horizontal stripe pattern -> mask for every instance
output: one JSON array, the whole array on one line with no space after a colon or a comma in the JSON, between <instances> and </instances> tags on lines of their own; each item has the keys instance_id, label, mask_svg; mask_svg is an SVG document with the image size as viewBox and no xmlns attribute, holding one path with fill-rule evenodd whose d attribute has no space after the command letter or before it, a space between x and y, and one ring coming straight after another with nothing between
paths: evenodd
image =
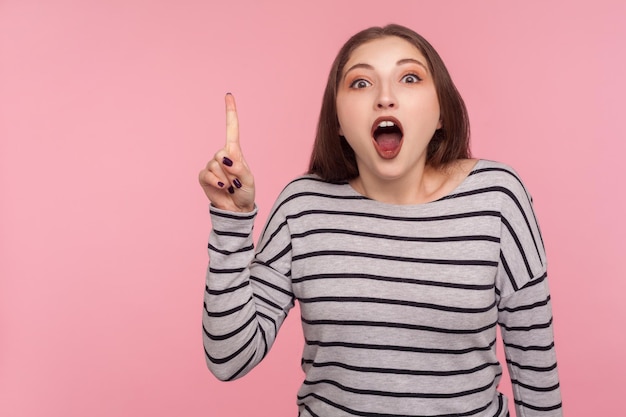
<instances>
[{"instance_id":1,"label":"horizontal stripe pattern","mask_svg":"<svg viewBox=\"0 0 626 417\"><path fill-rule=\"evenodd\" d=\"M495 353L497 324L501 328L519 416L559 416L560 398L543 243L528 194L515 172L503 164L481 160L466 180L449 195L437 201L417 206L396 206L373 201L356 193L348 184L328 184L313 176L300 177L287 186L271 211L255 253L251 235L255 213L240 214L211 209L213 226L209 244L210 265L207 274L203 322L205 351L209 368L219 379L230 380L244 375L267 354L286 315L298 299L305 341L301 365L306 375L298 395L300 416L507 416L507 400L496 391L502 372Z\"/></svg>"}]
</instances>

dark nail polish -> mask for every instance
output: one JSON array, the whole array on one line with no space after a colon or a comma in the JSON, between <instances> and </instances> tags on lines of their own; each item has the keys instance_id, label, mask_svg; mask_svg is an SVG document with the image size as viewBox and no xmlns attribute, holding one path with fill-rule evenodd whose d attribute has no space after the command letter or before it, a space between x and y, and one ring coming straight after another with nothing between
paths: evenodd
<instances>
[{"instance_id":1,"label":"dark nail polish","mask_svg":"<svg viewBox=\"0 0 626 417\"><path fill-rule=\"evenodd\" d=\"M233 161L227 157L224 157L223 160L223 164L230 167L231 166L233 165Z\"/></svg>"},{"instance_id":2,"label":"dark nail polish","mask_svg":"<svg viewBox=\"0 0 626 417\"><path fill-rule=\"evenodd\" d=\"M233 187L234 186L230 186L228 189L228 191L230 194L234 194L235 191Z\"/></svg>"},{"instance_id":3,"label":"dark nail polish","mask_svg":"<svg viewBox=\"0 0 626 417\"><path fill-rule=\"evenodd\" d=\"M227 91L226 95L232 95L232 93L228 92Z\"/></svg>"},{"instance_id":4,"label":"dark nail polish","mask_svg":"<svg viewBox=\"0 0 626 417\"><path fill-rule=\"evenodd\" d=\"M224 187L225 184L224 183L220 181L219 183L218 181L218 185L220 188Z\"/></svg>"},{"instance_id":5,"label":"dark nail polish","mask_svg":"<svg viewBox=\"0 0 626 417\"><path fill-rule=\"evenodd\" d=\"M240 188L242 187L242 183L238 179L234 179L233 184L236 186L234 187Z\"/></svg>"}]
</instances>

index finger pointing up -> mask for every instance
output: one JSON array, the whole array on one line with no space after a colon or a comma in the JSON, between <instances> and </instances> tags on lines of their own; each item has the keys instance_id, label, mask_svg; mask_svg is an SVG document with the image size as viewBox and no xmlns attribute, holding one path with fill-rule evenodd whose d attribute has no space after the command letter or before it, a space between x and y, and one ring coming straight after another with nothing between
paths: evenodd
<instances>
[{"instance_id":1,"label":"index finger pointing up","mask_svg":"<svg viewBox=\"0 0 626 417\"><path fill-rule=\"evenodd\" d=\"M239 145L239 131L238 120L235 102L233 94L228 93L225 97L226 111L226 145Z\"/></svg>"}]
</instances>

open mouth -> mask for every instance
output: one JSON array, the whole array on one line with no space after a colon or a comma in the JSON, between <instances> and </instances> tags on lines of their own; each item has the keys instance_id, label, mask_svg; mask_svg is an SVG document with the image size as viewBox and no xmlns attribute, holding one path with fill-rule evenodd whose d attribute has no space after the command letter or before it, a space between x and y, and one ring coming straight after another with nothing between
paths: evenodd
<instances>
[{"instance_id":1,"label":"open mouth","mask_svg":"<svg viewBox=\"0 0 626 417\"><path fill-rule=\"evenodd\" d=\"M402 127L399 121L392 117L381 117L374 122L372 129L372 136L374 140L375 146L380 156L386 159L393 158L399 153L402 143L403 134Z\"/></svg>"}]
</instances>

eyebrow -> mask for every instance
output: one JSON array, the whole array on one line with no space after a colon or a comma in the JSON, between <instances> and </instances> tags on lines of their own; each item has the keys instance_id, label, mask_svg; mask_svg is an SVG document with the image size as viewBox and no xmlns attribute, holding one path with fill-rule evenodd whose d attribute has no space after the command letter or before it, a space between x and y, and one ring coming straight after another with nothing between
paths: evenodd
<instances>
[{"instance_id":1,"label":"eyebrow","mask_svg":"<svg viewBox=\"0 0 626 417\"><path fill-rule=\"evenodd\" d=\"M428 72L429 72L429 69L427 65L416 59L411 58L407 58L405 59L399 60L397 63L397 65L401 65L405 64L412 63L416 64L422 67Z\"/></svg>"},{"instance_id":2,"label":"eyebrow","mask_svg":"<svg viewBox=\"0 0 626 417\"><path fill-rule=\"evenodd\" d=\"M429 73L430 72L428 68L425 64L418 60L413 58L405 58L397 61L396 65L398 66L406 64L416 64L420 66ZM355 69L362 68L369 70L374 70L374 67L372 65L364 63L357 63L349 68L348 70L344 72L342 79L346 79L345 78L349 72Z\"/></svg>"}]
</instances>

